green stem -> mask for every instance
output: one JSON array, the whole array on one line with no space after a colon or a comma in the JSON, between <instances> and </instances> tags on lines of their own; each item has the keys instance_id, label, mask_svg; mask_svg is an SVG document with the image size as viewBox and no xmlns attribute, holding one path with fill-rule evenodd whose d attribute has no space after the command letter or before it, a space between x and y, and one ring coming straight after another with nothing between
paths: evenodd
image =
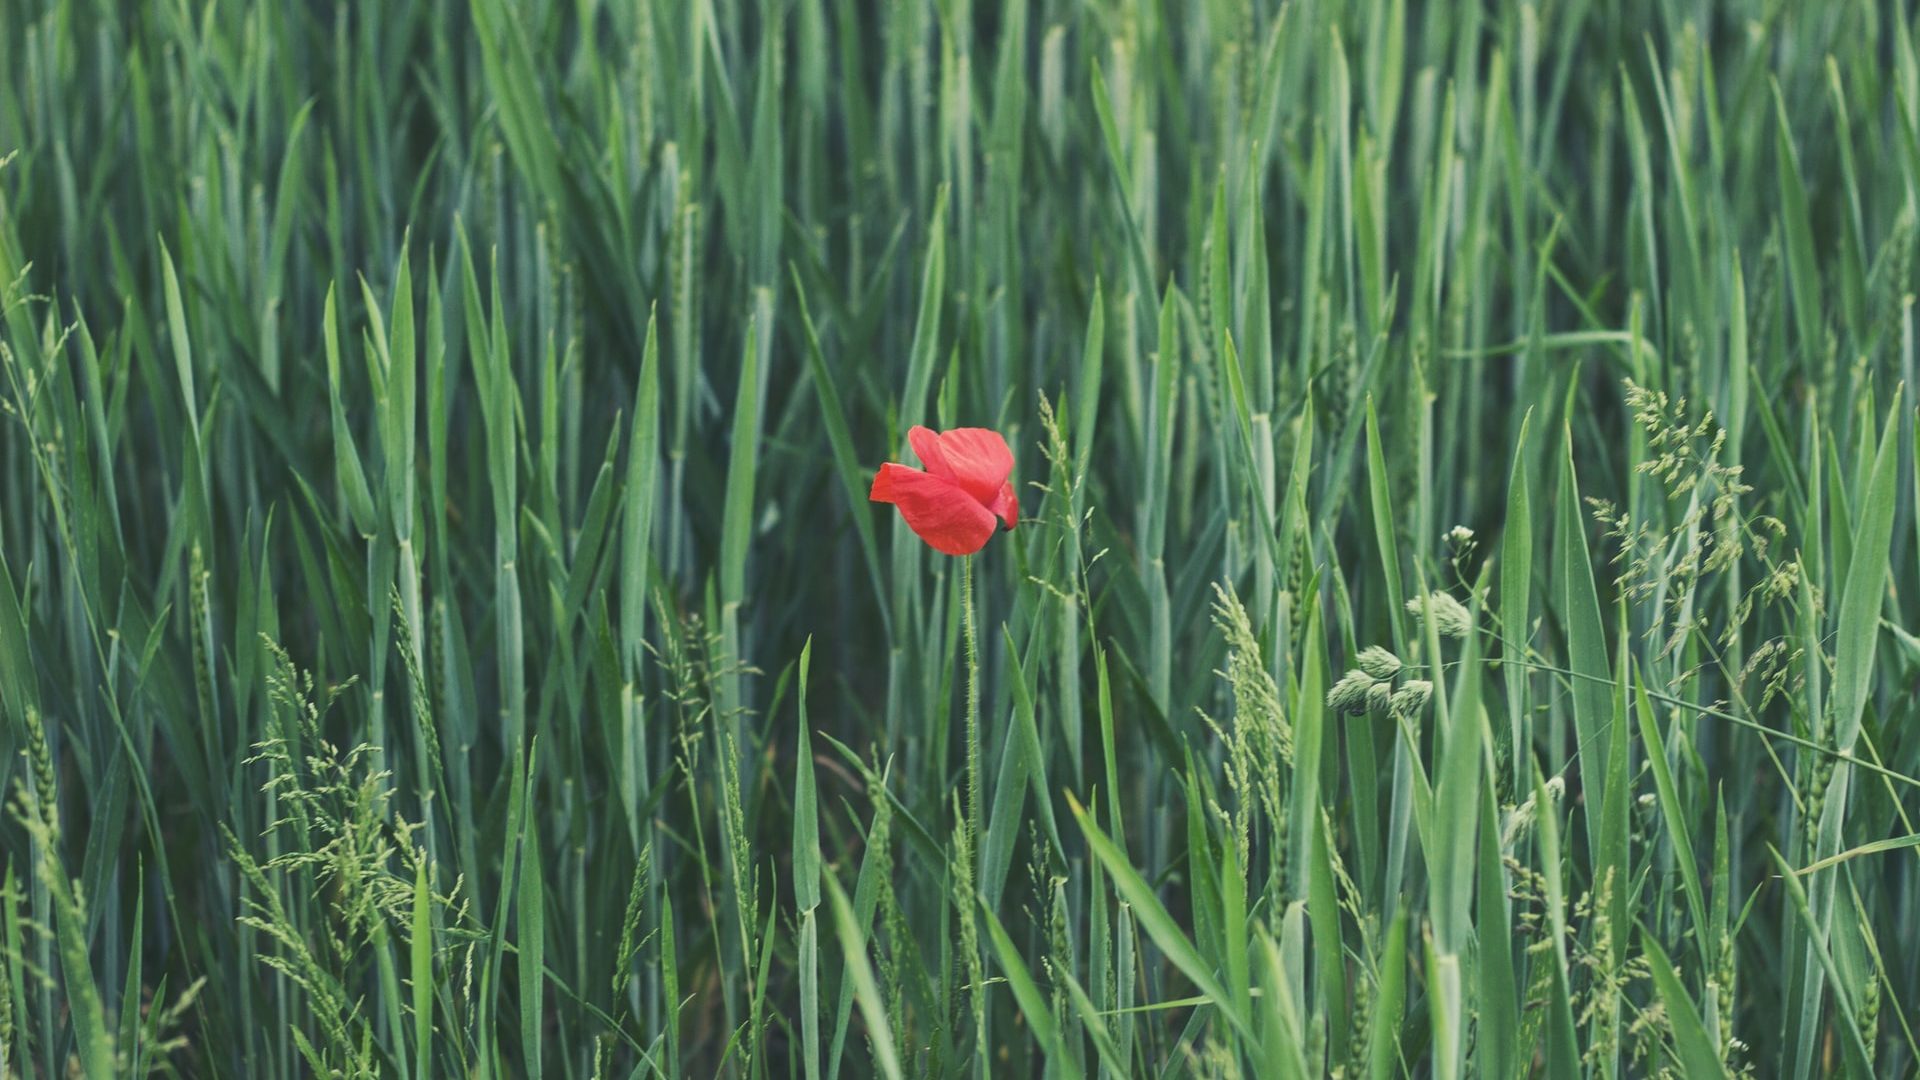
<instances>
[{"instance_id":1,"label":"green stem","mask_svg":"<svg viewBox=\"0 0 1920 1080\"><path fill-rule=\"evenodd\" d=\"M967 688L966 712L968 789L967 828L970 849L976 850L981 818L980 803L981 794L980 739L978 720L979 672L973 582L973 560L969 557L962 560L962 586Z\"/></svg>"},{"instance_id":2,"label":"green stem","mask_svg":"<svg viewBox=\"0 0 1920 1080\"><path fill-rule=\"evenodd\" d=\"M966 670L967 805L963 854L968 864L964 870L970 879L974 877L974 863L977 857L980 820L981 780L979 714L979 671L973 583L973 559L962 558L962 589ZM984 967L980 962L978 938L974 937L970 954L967 958L977 1045L974 1054L975 1072L979 1080L985 1080L988 1057L987 999L983 983Z\"/></svg>"},{"instance_id":3,"label":"green stem","mask_svg":"<svg viewBox=\"0 0 1920 1080\"><path fill-rule=\"evenodd\" d=\"M1861 758L1847 752L1835 750L1816 742L1713 707L1700 705L1669 694L1647 688L1646 693L1650 700L1691 710L1700 715L1724 721L1756 732L1768 738L1785 742L1909 786L1920 787L1920 779L1901 773L1876 762ZM1577 678L1606 682L1610 680L1560 667L1546 662L1529 659L1513 658L1500 661L1572 679ZM1443 662L1442 667L1454 667L1458 661ZM1507 639L1489 634L1502 642ZM1412 669L1420 665L1407 665Z\"/></svg>"}]
</instances>

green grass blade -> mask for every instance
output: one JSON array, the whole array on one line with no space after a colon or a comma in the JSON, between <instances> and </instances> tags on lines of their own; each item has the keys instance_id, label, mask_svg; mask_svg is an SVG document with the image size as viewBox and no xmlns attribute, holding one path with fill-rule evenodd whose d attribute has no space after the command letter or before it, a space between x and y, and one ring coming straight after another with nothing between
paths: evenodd
<instances>
[{"instance_id":1,"label":"green grass blade","mask_svg":"<svg viewBox=\"0 0 1920 1080\"><path fill-rule=\"evenodd\" d=\"M1249 1020L1235 1009L1232 997L1216 980L1212 967L1203 960L1191 941L1157 898L1154 891L1092 820L1076 800L1069 796L1070 807L1093 853L1106 869L1115 886L1139 918L1143 927L1169 958L1225 1016L1235 1031L1245 1038L1254 1038Z\"/></svg>"},{"instance_id":2,"label":"green grass blade","mask_svg":"<svg viewBox=\"0 0 1920 1080\"><path fill-rule=\"evenodd\" d=\"M1641 944L1652 975L1657 994L1671 1020L1677 1049L1677 1057L1687 1077L1730 1076L1710 1041L1699 1014L1667 956L1657 943L1643 934Z\"/></svg>"},{"instance_id":3,"label":"green grass blade","mask_svg":"<svg viewBox=\"0 0 1920 1080\"><path fill-rule=\"evenodd\" d=\"M828 874L824 879L833 912L836 930L841 942L848 978L866 1023L877 1070L889 1080L900 1080L902 1074L887 1016L886 1008L866 952L866 938L854 916L851 904L835 878Z\"/></svg>"}]
</instances>

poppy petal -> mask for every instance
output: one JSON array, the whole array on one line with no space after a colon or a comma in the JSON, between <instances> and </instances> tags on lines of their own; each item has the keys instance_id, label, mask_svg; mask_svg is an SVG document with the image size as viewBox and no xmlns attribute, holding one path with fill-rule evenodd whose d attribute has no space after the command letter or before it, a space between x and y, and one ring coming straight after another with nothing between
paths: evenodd
<instances>
[{"instance_id":1,"label":"poppy petal","mask_svg":"<svg viewBox=\"0 0 1920 1080\"><path fill-rule=\"evenodd\" d=\"M923 426L915 425L908 431L908 440L914 452L920 459L926 471L932 475L949 480L953 479L953 472L948 464L939 434Z\"/></svg>"},{"instance_id":2,"label":"poppy petal","mask_svg":"<svg viewBox=\"0 0 1920 1080\"><path fill-rule=\"evenodd\" d=\"M989 507L990 511L1002 521L1008 530L1017 527L1019 517L1017 498L1011 482L1003 485L999 494Z\"/></svg>"},{"instance_id":3,"label":"poppy petal","mask_svg":"<svg viewBox=\"0 0 1920 1080\"><path fill-rule=\"evenodd\" d=\"M939 453L948 476L983 504L991 506L1001 495L1013 468L1014 457L1004 438L998 432L982 428L957 428L938 434ZM942 476L942 470L929 466L929 471ZM916 453L921 446L916 442Z\"/></svg>"},{"instance_id":4,"label":"poppy petal","mask_svg":"<svg viewBox=\"0 0 1920 1080\"><path fill-rule=\"evenodd\" d=\"M870 500L895 504L909 528L929 545L946 554L958 556L969 555L981 549L996 530L995 516L968 492L944 478L889 462L880 468L870 493Z\"/></svg>"}]
</instances>

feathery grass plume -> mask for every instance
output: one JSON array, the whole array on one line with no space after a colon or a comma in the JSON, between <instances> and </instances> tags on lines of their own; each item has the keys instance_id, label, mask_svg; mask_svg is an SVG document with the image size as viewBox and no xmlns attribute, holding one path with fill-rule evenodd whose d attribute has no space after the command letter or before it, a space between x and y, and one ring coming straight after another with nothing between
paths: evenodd
<instances>
[{"instance_id":1,"label":"feathery grass plume","mask_svg":"<svg viewBox=\"0 0 1920 1080\"><path fill-rule=\"evenodd\" d=\"M278 642L261 635L270 668L264 675L275 712L281 717L244 764L266 764L269 775L260 788L272 793L284 813L266 827L275 852L262 862L231 830L224 832L225 847L248 887L241 923L264 934L277 948L257 958L299 987L324 1039L301 1049L314 1068L372 1068L367 1056L372 1020L353 1003L354 987L371 973L370 959L384 953L387 941L405 938L415 899L416 870L425 862L429 881L436 876L425 849L414 839L421 826L393 811L392 772L377 767L374 748L363 743L342 751L323 735L323 718L353 683L333 687L322 698L311 673L300 669ZM474 937L457 881L449 894L429 893L432 903L443 910L452 936ZM327 912L323 926L310 925L309 897Z\"/></svg>"},{"instance_id":2,"label":"feathery grass plume","mask_svg":"<svg viewBox=\"0 0 1920 1080\"><path fill-rule=\"evenodd\" d=\"M309 877L314 886L328 889L329 901L350 935L370 935L381 925L405 926L413 900L414 883L410 871L426 854L411 839L420 826L392 813L392 773L376 768L376 749L364 743L342 750L323 737L296 749L283 738L264 739L244 764L267 764L269 775L261 789L272 791L290 814L269 824L269 832L286 830L291 846L262 864L264 870L285 878ZM277 659L290 667L281 685L311 687L311 678L294 668L282 652ZM317 723L324 709L308 696L299 703ZM330 696L335 700L345 688L336 688Z\"/></svg>"},{"instance_id":3,"label":"feathery grass plume","mask_svg":"<svg viewBox=\"0 0 1920 1080\"><path fill-rule=\"evenodd\" d=\"M1056 1025L1066 1025L1069 1015L1069 991L1067 981L1076 969L1075 951L1071 929L1073 923L1066 889L1069 879L1060 875L1052 875L1048 880L1045 894L1049 899L1046 922L1048 951L1044 964L1051 986Z\"/></svg>"},{"instance_id":4,"label":"feathery grass plume","mask_svg":"<svg viewBox=\"0 0 1920 1080\"><path fill-rule=\"evenodd\" d=\"M1067 936L1065 898L1060 888L1060 879L1053 869L1060 857L1036 821L1028 820L1027 825L1029 840L1026 868L1030 901L1023 905L1025 915L1041 945L1036 966L1046 982L1048 1013L1056 1028L1068 1022L1068 995L1065 976L1074 970L1072 945Z\"/></svg>"},{"instance_id":5,"label":"feathery grass plume","mask_svg":"<svg viewBox=\"0 0 1920 1080\"><path fill-rule=\"evenodd\" d=\"M621 994L632 976L630 965L635 954L646 945L646 939L635 940L640 925L645 888L651 876L653 844L650 840L643 846L636 862L622 919L620 936L612 967L611 988L616 995Z\"/></svg>"},{"instance_id":6,"label":"feathery grass plume","mask_svg":"<svg viewBox=\"0 0 1920 1080\"><path fill-rule=\"evenodd\" d=\"M1417 597L1406 601L1405 608L1409 614L1424 620L1430 605L1436 629L1441 635L1456 638L1463 638L1472 631L1472 621L1468 609L1449 594L1439 591L1427 593L1424 599Z\"/></svg>"},{"instance_id":7,"label":"feathery grass plume","mask_svg":"<svg viewBox=\"0 0 1920 1080\"><path fill-rule=\"evenodd\" d=\"M407 611L399 589L390 588L390 601L396 628L395 641L407 680L411 710L426 765L421 781L420 797L427 806L423 806L423 819L431 817L430 805L446 775L446 770L432 704L414 645L414 639Z\"/></svg>"},{"instance_id":8,"label":"feathery grass plume","mask_svg":"<svg viewBox=\"0 0 1920 1080\"><path fill-rule=\"evenodd\" d=\"M1761 709L1796 679L1798 650L1786 650L1787 634L1763 637L1744 661L1740 657L1756 615L1796 596L1803 567L1798 551L1775 552L1786 541L1787 524L1771 514L1743 509L1743 499L1754 491L1727 432L1708 409L1693 421L1688 399L1643 386L1631 378L1625 380L1625 400L1647 444L1648 455L1634 466L1637 473L1654 477L1666 506L1651 501L1636 513L1604 498L1587 498L1593 515L1616 545L1616 584L1631 603L1650 602L1645 635L1661 644L1653 656L1662 661L1690 654L1699 658L1677 668L1668 681L1676 692L1707 668L1716 668L1750 706ZM1733 601L1725 612L1698 600L1723 581ZM1757 672L1762 673L1755 694L1746 696L1743 685ZM1740 570L1747 561L1758 563L1758 572L1749 583ZM1814 603L1821 603L1818 581L1813 586Z\"/></svg>"},{"instance_id":9,"label":"feathery grass plume","mask_svg":"<svg viewBox=\"0 0 1920 1080\"><path fill-rule=\"evenodd\" d=\"M718 645L719 635L708 632L699 614L691 611L679 617L666 610L665 599L656 595L661 614L662 640L653 650L664 681L658 693L663 702L670 706L675 720L672 735L675 757L690 794L697 794L700 753L713 708L709 685L710 673L706 656Z\"/></svg>"},{"instance_id":10,"label":"feathery grass plume","mask_svg":"<svg viewBox=\"0 0 1920 1080\"><path fill-rule=\"evenodd\" d=\"M739 760L740 750L732 731L723 727L716 734L726 750L720 757L728 766L718 770L722 799L722 815L724 839L728 846L728 861L741 938L743 970L750 970L757 956L758 868L755 864L738 771L731 764Z\"/></svg>"},{"instance_id":11,"label":"feathery grass plume","mask_svg":"<svg viewBox=\"0 0 1920 1080\"><path fill-rule=\"evenodd\" d=\"M1252 628L1249 616L1232 585L1215 583L1215 623L1226 637L1228 649L1228 668L1220 674L1229 682L1236 708L1235 730L1250 733L1261 751L1276 752L1280 760L1291 766L1293 751L1293 733L1282 706L1279 690L1261 658L1261 646Z\"/></svg>"},{"instance_id":12,"label":"feathery grass plume","mask_svg":"<svg viewBox=\"0 0 1920 1080\"><path fill-rule=\"evenodd\" d=\"M884 936L875 941L875 962L880 978L880 990L890 1028L897 1043L907 1042L908 1035L901 1025L905 1018L903 1002L903 949L906 943L900 935L903 929L898 920L898 901L893 888L894 855L891 845L895 811L887 787L886 767L879 765L877 748L875 764L858 762L872 814L867 840L868 857L875 860L875 879L879 884L879 894L875 909ZM877 1057L881 1052L876 1045L870 1051Z\"/></svg>"},{"instance_id":13,"label":"feathery grass plume","mask_svg":"<svg viewBox=\"0 0 1920 1080\"><path fill-rule=\"evenodd\" d=\"M364 1044L352 1030L365 1026L366 1019L353 1015L345 989L324 959L323 944L311 943L284 901L279 885L273 882L232 833L224 835L232 859L253 894L246 900L250 913L237 920L262 932L278 949L258 956L259 962L275 970L305 992L308 1013L319 1025L326 1040L320 1048L301 1046L310 1064L322 1071L338 1062L371 1069L360 1048Z\"/></svg>"},{"instance_id":14,"label":"feathery grass plume","mask_svg":"<svg viewBox=\"0 0 1920 1080\"><path fill-rule=\"evenodd\" d=\"M114 1067L114 1050L105 1019L102 994L95 983L88 954L86 928L89 924L88 900L82 880L69 876L61 850L58 794L43 717L32 703L24 709L31 773L18 779L9 812L22 827L39 886L32 899L36 917L32 929L57 949L62 1003L70 1019L75 1054L72 1069L90 1077L107 1076ZM47 994L55 986L47 952L41 952L38 965ZM26 956L17 954L17 931L10 927L8 935L9 966L26 964ZM11 870L9 866L9 898L5 916L10 920L15 917L11 902Z\"/></svg>"},{"instance_id":15,"label":"feathery grass plume","mask_svg":"<svg viewBox=\"0 0 1920 1080\"><path fill-rule=\"evenodd\" d=\"M1287 812L1281 796L1283 771L1293 763L1293 732L1285 714L1279 690L1261 657L1261 648L1244 607L1230 583L1215 585L1214 621L1226 638L1228 653L1227 670L1217 673L1228 682L1234 705L1231 735L1224 738L1229 750L1227 775L1237 797L1236 832L1242 867L1249 864L1251 819L1256 800L1264 808L1276 831L1283 830ZM1202 713L1203 718L1219 733L1219 727Z\"/></svg>"},{"instance_id":16,"label":"feathery grass plume","mask_svg":"<svg viewBox=\"0 0 1920 1080\"><path fill-rule=\"evenodd\" d=\"M1616 935L1628 934L1630 928L1617 925L1612 899L1615 889L1622 888L1614 868L1606 870L1597 885L1576 902L1574 914L1588 923L1573 945L1573 955L1578 964L1589 971L1577 1020L1589 1028L1589 1041L1582 1057L1597 1062L1617 1054L1621 1033L1616 1020L1623 1005L1642 995L1633 988L1652 979L1645 957L1625 953L1617 947ZM1642 1010L1626 1032L1636 1037L1635 1060L1649 1056L1652 1047L1671 1035L1670 1019L1657 1009Z\"/></svg>"}]
</instances>

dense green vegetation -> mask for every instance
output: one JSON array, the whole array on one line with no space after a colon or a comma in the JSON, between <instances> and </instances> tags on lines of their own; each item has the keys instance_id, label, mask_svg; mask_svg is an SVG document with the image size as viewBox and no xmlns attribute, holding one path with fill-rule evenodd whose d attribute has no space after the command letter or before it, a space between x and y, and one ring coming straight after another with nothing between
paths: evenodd
<instances>
[{"instance_id":1,"label":"dense green vegetation","mask_svg":"<svg viewBox=\"0 0 1920 1080\"><path fill-rule=\"evenodd\" d=\"M1914 271L1920 188L1920 44L1904 2L1409 3L1404 0L432 0L393 4L2 1L0 31L0 1076L1507 1076L1914 1075L1920 969L1920 519L1916 519ZM1014 447L1023 523L964 560L930 551L866 487L915 425L993 427Z\"/></svg>"}]
</instances>

